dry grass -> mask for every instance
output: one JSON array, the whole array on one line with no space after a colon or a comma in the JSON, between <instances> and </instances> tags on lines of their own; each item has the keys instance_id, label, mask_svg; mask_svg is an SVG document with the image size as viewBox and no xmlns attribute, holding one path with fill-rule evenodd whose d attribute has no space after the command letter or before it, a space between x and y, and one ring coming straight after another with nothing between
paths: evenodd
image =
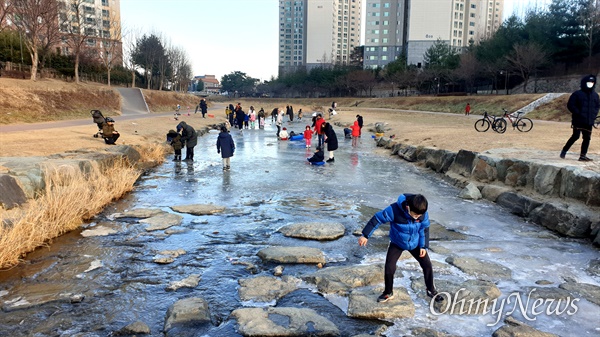
<instances>
[{"instance_id":1,"label":"dry grass","mask_svg":"<svg viewBox=\"0 0 600 337\"><path fill-rule=\"evenodd\" d=\"M85 174L72 166L62 166L48 169L46 173L47 192L28 204L17 213L0 215L0 267L5 268L17 265L23 255L41 246L45 245L52 239L64 233L78 228L82 222L99 213L106 205L122 196L132 189L141 172L122 161L117 161L110 167L95 167Z\"/></svg>"},{"instance_id":2,"label":"dry grass","mask_svg":"<svg viewBox=\"0 0 600 337\"><path fill-rule=\"evenodd\" d=\"M540 106L530 113L528 115L529 118L556 121L567 122L571 122L571 114L568 110L566 106L570 95L566 94L561 96L550 102Z\"/></svg>"},{"instance_id":3,"label":"dry grass","mask_svg":"<svg viewBox=\"0 0 600 337\"><path fill-rule=\"evenodd\" d=\"M111 88L104 86L89 84L71 84L49 80L37 82L11 79L0 79L0 89L2 93L0 97L0 124L26 123L83 118L89 118L89 110L94 109L100 109L108 115L118 114L121 106L119 94Z\"/></svg>"},{"instance_id":4,"label":"dry grass","mask_svg":"<svg viewBox=\"0 0 600 337\"><path fill-rule=\"evenodd\" d=\"M154 163L157 165L163 163L167 154L172 151L171 147L165 143L154 143L149 145L137 146L136 148L141 156L141 162Z\"/></svg>"},{"instance_id":5,"label":"dry grass","mask_svg":"<svg viewBox=\"0 0 600 337\"><path fill-rule=\"evenodd\" d=\"M191 94L184 94L180 93L151 90L143 90L143 94L151 112L160 112L175 111L177 104L181 104L181 113L185 113L189 112L193 113L201 98Z\"/></svg>"}]
</instances>

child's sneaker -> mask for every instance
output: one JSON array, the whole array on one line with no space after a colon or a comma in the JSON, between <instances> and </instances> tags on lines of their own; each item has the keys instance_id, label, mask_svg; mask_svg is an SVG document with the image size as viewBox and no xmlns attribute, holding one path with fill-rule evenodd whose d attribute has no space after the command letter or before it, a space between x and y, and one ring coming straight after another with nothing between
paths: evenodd
<instances>
[{"instance_id":1,"label":"child's sneaker","mask_svg":"<svg viewBox=\"0 0 600 337\"><path fill-rule=\"evenodd\" d=\"M391 294L386 294L384 293L377 298L377 302L382 303L384 303L394 298L393 292L389 293Z\"/></svg>"},{"instance_id":2,"label":"child's sneaker","mask_svg":"<svg viewBox=\"0 0 600 337\"><path fill-rule=\"evenodd\" d=\"M444 299L440 294L439 296L437 291L430 292L432 291L427 290L427 296L434 299L434 301L438 303L444 301Z\"/></svg>"}]
</instances>

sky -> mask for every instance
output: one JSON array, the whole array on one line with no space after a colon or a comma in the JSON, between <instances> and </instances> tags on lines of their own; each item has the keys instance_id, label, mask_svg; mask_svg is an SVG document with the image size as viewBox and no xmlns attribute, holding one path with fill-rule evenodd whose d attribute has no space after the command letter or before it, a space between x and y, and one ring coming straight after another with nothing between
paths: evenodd
<instances>
[{"instance_id":1,"label":"sky","mask_svg":"<svg viewBox=\"0 0 600 337\"><path fill-rule=\"evenodd\" d=\"M278 0L121 0L121 19L125 36L127 31L140 31L147 34L154 33L163 35L173 46L178 46L185 50L192 65L194 75L214 75L220 80L222 76L235 71L240 71L251 77L264 81L277 76L278 68ZM547 4L552 0L505 0L505 18L515 11L518 15L531 6ZM363 0L363 7L367 1Z\"/></svg>"}]
</instances>

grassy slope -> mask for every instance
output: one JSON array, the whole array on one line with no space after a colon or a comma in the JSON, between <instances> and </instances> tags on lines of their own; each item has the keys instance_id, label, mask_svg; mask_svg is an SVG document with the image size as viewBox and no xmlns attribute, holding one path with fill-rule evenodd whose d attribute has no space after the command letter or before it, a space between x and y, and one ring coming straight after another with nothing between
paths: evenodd
<instances>
[{"instance_id":1,"label":"grassy slope","mask_svg":"<svg viewBox=\"0 0 600 337\"><path fill-rule=\"evenodd\" d=\"M42 80L35 82L28 80L4 79L0 77L0 124L24 123L81 118L89 118L90 109L98 109L110 115L119 113L121 103L119 94L108 86L92 83L73 84L54 80ZM305 112L326 111L334 99L340 107L357 106L361 108L385 108L442 112L462 114L467 101L471 104L473 114L481 114L485 111L498 116L504 107L511 111L516 111L544 94L523 94L521 95L495 95L440 97L425 96L417 97L369 98L318 98L296 99L249 99L211 98L207 101L220 101L224 103L234 103L241 100L244 107L255 106L257 110L263 107L268 114L274 107L284 107L288 104L293 105L296 113L301 107ZM194 111L199 98L193 95L143 89L148 106L152 112L173 111L178 103L182 106L182 112ZM548 120L569 120L570 115L564 111L568 94L550 103L542 106L530 114L530 118Z\"/></svg>"}]
</instances>

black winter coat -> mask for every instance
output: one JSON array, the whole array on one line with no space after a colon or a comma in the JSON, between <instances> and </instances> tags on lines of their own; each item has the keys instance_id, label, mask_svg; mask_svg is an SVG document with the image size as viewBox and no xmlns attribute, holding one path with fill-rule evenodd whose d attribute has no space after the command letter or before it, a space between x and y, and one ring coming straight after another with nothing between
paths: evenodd
<instances>
[{"instance_id":1,"label":"black winter coat","mask_svg":"<svg viewBox=\"0 0 600 337\"><path fill-rule=\"evenodd\" d=\"M596 77L592 75L589 75L581 79L581 89L573 93L568 100L567 107L572 114L572 124L575 126L584 126L588 127L594 124L594 122L598 114L600 107L600 99L598 94L593 90L595 89ZM594 86L590 89L585 84L589 81L594 82Z\"/></svg>"},{"instance_id":2,"label":"black winter coat","mask_svg":"<svg viewBox=\"0 0 600 337\"><path fill-rule=\"evenodd\" d=\"M324 155L323 151L316 151L312 157L307 159L308 161L312 163L319 162L323 162L324 160Z\"/></svg>"},{"instance_id":3,"label":"black winter coat","mask_svg":"<svg viewBox=\"0 0 600 337\"><path fill-rule=\"evenodd\" d=\"M324 133L326 137L325 141L327 144L327 150L330 151L334 151L338 149L338 142L336 134L332 127L330 123L326 122L328 123L324 123L322 127L324 128Z\"/></svg>"},{"instance_id":4,"label":"black winter coat","mask_svg":"<svg viewBox=\"0 0 600 337\"><path fill-rule=\"evenodd\" d=\"M216 145L217 149L217 151L221 153L222 158L228 158L233 156L235 149L235 144L231 135L227 132L221 132L218 136Z\"/></svg>"},{"instance_id":5,"label":"black winter coat","mask_svg":"<svg viewBox=\"0 0 600 337\"><path fill-rule=\"evenodd\" d=\"M181 130L182 134L181 139L182 143L184 143L187 148L192 148L196 146L197 144L197 137L198 137L197 133L194 128L186 123L187 122L181 121L177 126L177 131Z\"/></svg>"},{"instance_id":6,"label":"black winter coat","mask_svg":"<svg viewBox=\"0 0 600 337\"><path fill-rule=\"evenodd\" d=\"M202 112L202 113L206 113L207 111L207 104L205 100L202 100L200 103L200 108Z\"/></svg>"}]
</instances>

